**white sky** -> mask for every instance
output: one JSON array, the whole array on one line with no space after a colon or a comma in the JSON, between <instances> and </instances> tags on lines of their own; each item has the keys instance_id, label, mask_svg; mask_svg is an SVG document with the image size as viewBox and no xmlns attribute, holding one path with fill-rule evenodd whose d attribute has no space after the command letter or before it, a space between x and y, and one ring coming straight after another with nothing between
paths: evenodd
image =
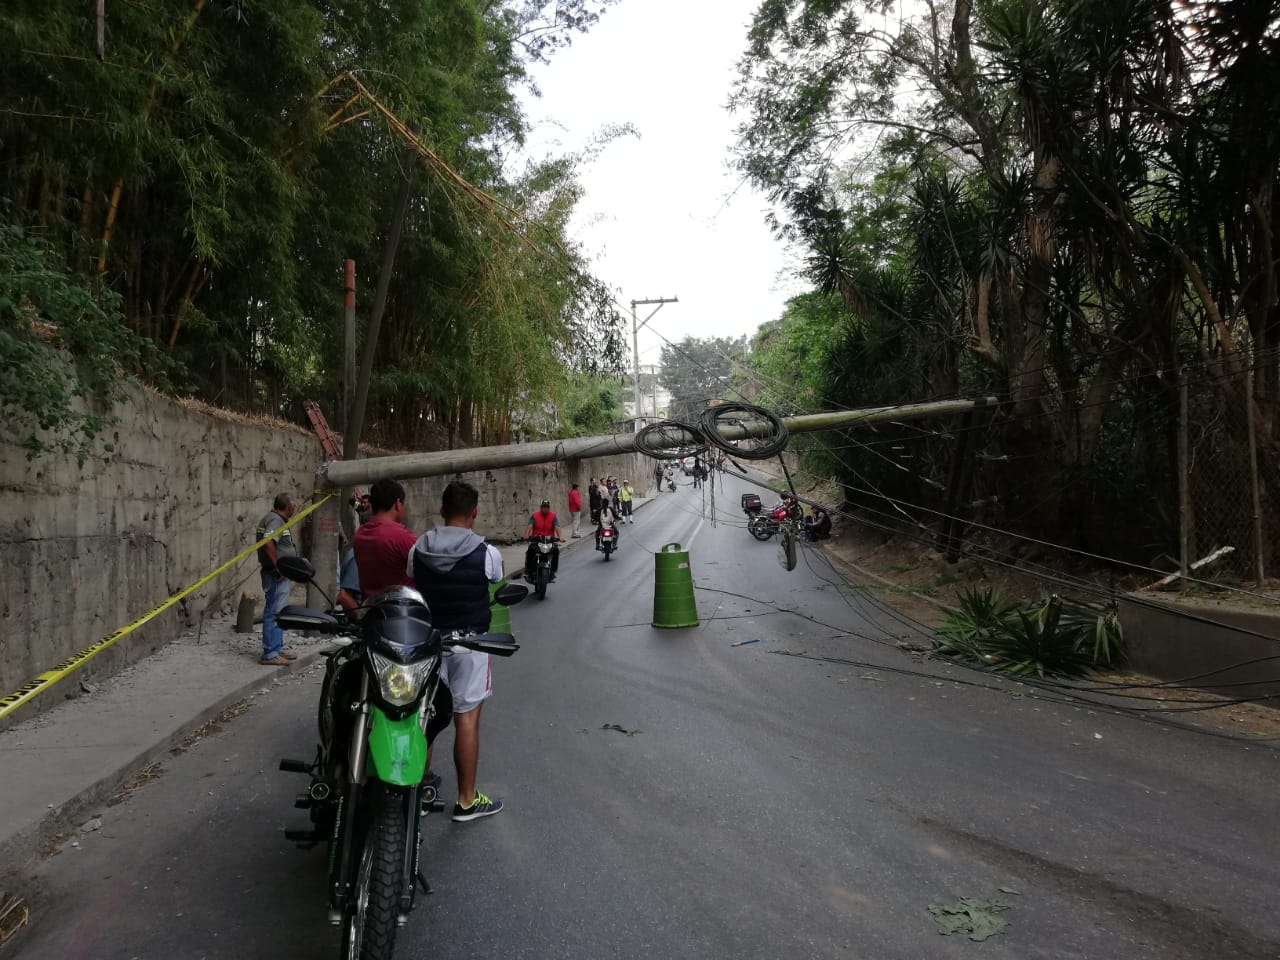
<instances>
[{"instance_id":1,"label":"white sky","mask_svg":"<svg viewBox=\"0 0 1280 960\"><path fill-rule=\"evenodd\" d=\"M664 305L649 325L669 339L750 334L762 323L778 317L787 298L803 291L790 270L784 245L773 239L764 221L767 200L744 185L730 198L741 181L729 168L733 131L741 116L731 116L725 106L735 77L734 65L746 46L746 29L760 0L621 0L588 32L533 73L543 97L524 99L532 128L528 152L534 157L579 150L606 124L632 123L641 136L617 139L581 174L586 194L574 220L576 236L594 262L594 274L613 288L620 288L619 301L676 296L680 303ZM641 365L658 363L661 339L653 332L640 330ZM637 307L641 321L652 307Z\"/></svg>"}]
</instances>

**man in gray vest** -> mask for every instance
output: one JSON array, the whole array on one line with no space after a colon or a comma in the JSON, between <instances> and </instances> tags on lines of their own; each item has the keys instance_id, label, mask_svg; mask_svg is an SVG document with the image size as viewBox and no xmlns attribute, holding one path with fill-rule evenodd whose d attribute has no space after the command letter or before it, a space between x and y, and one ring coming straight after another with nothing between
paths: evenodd
<instances>
[{"instance_id":1,"label":"man in gray vest","mask_svg":"<svg viewBox=\"0 0 1280 960\"><path fill-rule=\"evenodd\" d=\"M256 540L277 534L257 550L261 569L261 581L265 602L262 624L263 649L260 661L263 665L283 666L296 659L296 655L283 651L283 632L275 621L281 608L287 603L291 583L276 568L280 558L297 556L291 530L280 530L296 511L296 505L291 495L281 492L275 498L272 511L265 515L256 527Z\"/></svg>"},{"instance_id":2,"label":"man in gray vest","mask_svg":"<svg viewBox=\"0 0 1280 960\"><path fill-rule=\"evenodd\" d=\"M468 483L454 480L443 491L441 514L444 522L419 538L410 553L406 572L412 576L431 613L433 625L442 632L461 630L483 633L488 631L491 618L489 584L500 582L503 576L501 553L471 529L478 513L478 491ZM443 658L442 677L452 696L455 733L454 758L459 795L451 816L454 821L465 822L496 814L504 807L500 799L491 799L476 789L480 713L482 704L492 694L489 654L458 649Z\"/></svg>"}]
</instances>

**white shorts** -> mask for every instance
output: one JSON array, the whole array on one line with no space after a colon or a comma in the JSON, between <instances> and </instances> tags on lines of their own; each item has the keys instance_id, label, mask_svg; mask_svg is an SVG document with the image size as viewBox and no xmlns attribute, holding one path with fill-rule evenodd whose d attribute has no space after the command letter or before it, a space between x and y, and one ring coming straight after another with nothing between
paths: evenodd
<instances>
[{"instance_id":1,"label":"white shorts","mask_svg":"<svg viewBox=\"0 0 1280 960\"><path fill-rule=\"evenodd\" d=\"M473 711L491 696L490 654L457 648L443 657L441 672L442 679L449 689L453 702L453 713L464 714Z\"/></svg>"}]
</instances>

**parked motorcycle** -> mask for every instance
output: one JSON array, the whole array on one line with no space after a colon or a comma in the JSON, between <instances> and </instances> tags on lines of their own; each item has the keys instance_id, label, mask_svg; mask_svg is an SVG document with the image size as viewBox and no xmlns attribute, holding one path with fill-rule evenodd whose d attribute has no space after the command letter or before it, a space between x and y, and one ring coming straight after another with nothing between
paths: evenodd
<instances>
[{"instance_id":1,"label":"parked motorcycle","mask_svg":"<svg viewBox=\"0 0 1280 960\"><path fill-rule=\"evenodd\" d=\"M531 537L530 541L535 545L533 569L525 571L525 580L532 584L535 594L540 601L545 599L547 588L551 578L551 568L553 555L560 538L553 536L548 535Z\"/></svg>"},{"instance_id":2,"label":"parked motorcycle","mask_svg":"<svg viewBox=\"0 0 1280 960\"><path fill-rule=\"evenodd\" d=\"M795 498L785 495L780 502L765 512L758 496L754 494L742 494L743 508L748 517L748 530L758 541L767 541L781 530L787 523L798 524L803 518L803 508Z\"/></svg>"},{"instance_id":3,"label":"parked motorcycle","mask_svg":"<svg viewBox=\"0 0 1280 960\"><path fill-rule=\"evenodd\" d=\"M429 745L452 719L452 699L441 679L442 658L458 648L510 657L519 647L511 634L442 633L431 626L431 614L417 590L400 587L369 601L359 622L342 622L329 613L295 605L284 607L276 619L284 630L311 630L351 641L327 653L318 717L320 743L314 761L282 759L280 770L310 775L309 789L297 796L295 807L310 810L311 830L286 830L287 838L306 848L322 842L327 847L329 920L342 928L342 957L351 960L391 960L398 928L406 923L418 890L430 892L421 870L421 820L428 812L444 810L433 784L424 781ZM314 582L315 569L306 558L281 558L279 570L294 582ZM495 593L496 604L518 604L529 592L524 586L507 585Z\"/></svg>"},{"instance_id":4,"label":"parked motorcycle","mask_svg":"<svg viewBox=\"0 0 1280 960\"><path fill-rule=\"evenodd\" d=\"M618 538L616 528L612 525L601 528L597 543L597 550L603 552L605 562L608 562L612 553L616 550Z\"/></svg>"}]
</instances>

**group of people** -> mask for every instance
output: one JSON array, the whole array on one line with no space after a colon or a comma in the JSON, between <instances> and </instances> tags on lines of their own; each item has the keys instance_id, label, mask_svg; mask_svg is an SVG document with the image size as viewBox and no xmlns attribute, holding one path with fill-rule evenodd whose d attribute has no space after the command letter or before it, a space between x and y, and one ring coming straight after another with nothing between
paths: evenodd
<instances>
[{"instance_id":1,"label":"group of people","mask_svg":"<svg viewBox=\"0 0 1280 960\"><path fill-rule=\"evenodd\" d=\"M398 587L416 588L431 611L433 625L443 632L458 630L486 633L491 623L490 584L503 580L503 564L500 552L472 530L478 514L479 491L467 482L453 481L444 489L440 510L441 523L419 537L405 526L406 496L403 486L393 479L380 479L368 489L369 515L356 529L349 550L344 551L339 600L352 616L359 614L361 597L375 597ZM492 693L489 654L458 649L442 660L441 675L453 699L454 759L459 794L451 819L465 822L496 814L503 808L502 800L488 798L476 788L480 710ZM283 649L283 634L275 619L287 599L289 583L277 566L283 557L297 555L291 532L285 525L297 509L291 495L281 493L257 528L258 540L271 537L258 551L266 607L263 619L263 650L261 663L278 667L296 658Z\"/></svg>"}]
</instances>

